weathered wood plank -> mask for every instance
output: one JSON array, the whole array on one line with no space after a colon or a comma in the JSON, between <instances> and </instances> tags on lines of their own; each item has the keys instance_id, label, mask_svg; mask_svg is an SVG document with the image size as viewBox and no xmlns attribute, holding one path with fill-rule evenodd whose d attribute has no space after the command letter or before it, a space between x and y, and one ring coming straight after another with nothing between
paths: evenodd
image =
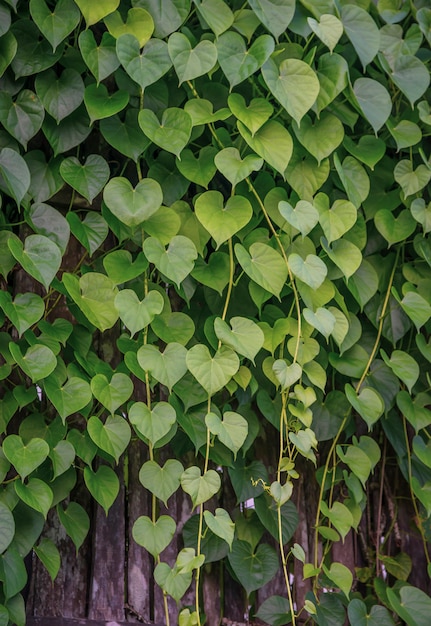
<instances>
[{"instance_id":1,"label":"weathered wood plank","mask_svg":"<svg viewBox=\"0 0 431 626\"><path fill-rule=\"evenodd\" d=\"M121 622L117 621L92 620L88 619L77 619L57 617L29 617L27 620L27 626L130 626L130 623L122 621ZM152 622L140 622L149 626L162 626L162 624L156 624Z\"/></svg>"}]
</instances>

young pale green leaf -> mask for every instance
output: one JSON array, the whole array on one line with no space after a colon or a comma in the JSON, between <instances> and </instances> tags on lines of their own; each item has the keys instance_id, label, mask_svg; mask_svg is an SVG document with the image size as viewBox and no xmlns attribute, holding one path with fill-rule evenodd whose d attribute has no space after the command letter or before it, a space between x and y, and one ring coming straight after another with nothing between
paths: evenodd
<instances>
[{"instance_id":1,"label":"young pale green leaf","mask_svg":"<svg viewBox=\"0 0 431 626\"><path fill-rule=\"evenodd\" d=\"M351 445L348 446L344 453L341 446L337 445L336 451L342 462L346 463L355 476L360 480L364 487L372 469L372 463L370 459L364 451L359 446Z\"/></svg>"},{"instance_id":2,"label":"young pale green leaf","mask_svg":"<svg viewBox=\"0 0 431 626\"><path fill-rule=\"evenodd\" d=\"M320 508L321 512L325 515L340 534L343 541L348 533L354 525L354 521L352 515L347 506L337 501L329 508L325 501L321 501Z\"/></svg>"},{"instance_id":3,"label":"young pale green leaf","mask_svg":"<svg viewBox=\"0 0 431 626\"><path fill-rule=\"evenodd\" d=\"M49 376L53 371L57 364L57 360L52 350L47 346L40 344L35 344L29 347L23 355L18 344L11 343L9 346L10 353L18 365L26 375L30 377L33 383L37 382Z\"/></svg>"},{"instance_id":4,"label":"young pale green leaf","mask_svg":"<svg viewBox=\"0 0 431 626\"><path fill-rule=\"evenodd\" d=\"M91 323L98 328L103 331L112 327L118 319L119 315L115 307L115 298L118 292L116 285L111 279L104 275L96 272L90 272L85 274L79 279L73 274L64 273L62 277L62 281L70 296Z\"/></svg>"},{"instance_id":5,"label":"young pale green leaf","mask_svg":"<svg viewBox=\"0 0 431 626\"><path fill-rule=\"evenodd\" d=\"M183 377L187 370L186 359L187 351L185 347L179 343L173 342L167 345L163 353L159 351L157 347L152 345L145 345L139 348L137 355L138 362L142 369L149 372L155 380L166 386L170 390Z\"/></svg>"},{"instance_id":6,"label":"young pale green leaf","mask_svg":"<svg viewBox=\"0 0 431 626\"><path fill-rule=\"evenodd\" d=\"M278 252L268 245L260 242L255 242L250 247L249 252L240 244L235 244L235 253L241 266L248 276L259 285L271 293L278 297L287 280L288 272L287 267L282 257Z\"/></svg>"},{"instance_id":7,"label":"young pale green leaf","mask_svg":"<svg viewBox=\"0 0 431 626\"><path fill-rule=\"evenodd\" d=\"M262 68L262 75L270 91L296 122L299 127L301 120L315 102L318 95L320 87L318 77L308 64L298 59L283 59L278 68L274 60L270 59L266 62Z\"/></svg>"},{"instance_id":8,"label":"young pale green leaf","mask_svg":"<svg viewBox=\"0 0 431 626\"><path fill-rule=\"evenodd\" d=\"M81 32L78 39L79 48L83 59L98 83L106 78L114 72L120 66L120 61L116 53L116 41L109 33L104 32L98 46L92 30L88 29Z\"/></svg>"},{"instance_id":9,"label":"young pale green leaf","mask_svg":"<svg viewBox=\"0 0 431 626\"><path fill-rule=\"evenodd\" d=\"M45 461L49 453L49 446L43 439L35 437L25 444L20 436L16 435L9 435L3 440L2 447L4 455L15 468L17 472L23 480Z\"/></svg>"},{"instance_id":10,"label":"young pale green leaf","mask_svg":"<svg viewBox=\"0 0 431 626\"><path fill-rule=\"evenodd\" d=\"M18 331L19 337L29 328L38 322L44 313L45 307L43 300L37 294L29 292L17 295L13 301L9 293L5 291L0 291L0 306L6 315Z\"/></svg>"},{"instance_id":11,"label":"young pale green leaf","mask_svg":"<svg viewBox=\"0 0 431 626\"><path fill-rule=\"evenodd\" d=\"M116 39L125 34L130 34L136 37L139 43L140 49L144 46L150 38L154 30L154 22L150 13L142 7L132 7L127 13L126 22L123 21L120 11L115 11L111 13L104 18L104 22L110 33Z\"/></svg>"},{"instance_id":12,"label":"young pale green leaf","mask_svg":"<svg viewBox=\"0 0 431 626\"><path fill-rule=\"evenodd\" d=\"M426 204L424 199L420 198L417 198L413 200L410 208L413 218L422 225L423 230L424 234L430 233L431 229L431 202Z\"/></svg>"},{"instance_id":13,"label":"young pale green leaf","mask_svg":"<svg viewBox=\"0 0 431 626\"><path fill-rule=\"evenodd\" d=\"M335 47L343 34L343 25L335 15L329 14L322 14L319 21L309 17L307 19L308 24L317 37L328 47L331 53L332 53Z\"/></svg>"},{"instance_id":14,"label":"young pale green leaf","mask_svg":"<svg viewBox=\"0 0 431 626\"><path fill-rule=\"evenodd\" d=\"M304 200L300 200L295 207L291 206L290 203L282 200L278 205L278 209L283 218L292 226L301 232L302 237L305 237L317 224L319 220L319 213L313 204Z\"/></svg>"},{"instance_id":15,"label":"young pale green leaf","mask_svg":"<svg viewBox=\"0 0 431 626\"><path fill-rule=\"evenodd\" d=\"M141 53L138 40L132 35L128 34L124 34L117 39L116 46L117 56L128 75L140 86L142 90L156 82L171 68L172 64L168 50L168 45L163 41L159 39L152 39L146 44Z\"/></svg>"},{"instance_id":16,"label":"young pale green leaf","mask_svg":"<svg viewBox=\"0 0 431 626\"><path fill-rule=\"evenodd\" d=\"M214 33L218 37L231 26L234 20L234 14L227 4L222 0L195 0L196 8L199 14Z\"/></svg>"},{"instance_id":17,"label":"young pale green leaf","mask_svg":"<svg viewBox=\"0 0 431 626\"><path fill-rule=\"evenodd\" d=\"M228 106L237 119L244 124L253 136L269 119L273 112L273 105L263 98L253 98L248 106L242 94L235 93L231 93L228 98Z\"/></svg>"},{"instance_id":18,"label":"young pale green leaf","mask_svg":"<svg viewBox=\"0 0 431 626\"><path fill-rule=\"evenodd\" d=\"M223 107L215 111L214 110L214 106L212 102L203 98L192 98L185 103L184 110L191 116L193 126L197 126L227 119L231 115L230 111L227 107Z\"/></svg>"},{"instance_id":19,"label":"young pale green leaf","mask_svg":"<svg viewBox=\"0 0 431 626\"><path fill-rule=\"evenodd\" d=\"M319 189L325 182L329 176L330 170L329 159L324 159L320 165L316 165L315 157L304 156L299 153L296 156L295 152L285 171L285 178L289 184L296 192L301 199L313 203L313 197Z\"/></svg>"},{"instance_id":20,"label":"young pale green leaf","mask_svg":"<svg viewBox=\"0 0 431 626\"><path fill-rule=\"evenodd\" d=\"M330 310L322 307L319 307L314 311L305 307L302 312L305 320L309 324L321 333L327 340L332 333L333 333L336 322L336 318Z\"/></svg>"},{"instance_id":21,"label":"young pale green leaf","mask_svg":"<svg viewBox=\"0 0 431 626\"><path fill-rule=\"evenodd\" d=\"M114 502L119 492L120 486L118 477L112 468L106 465L101 465L95 472L89 467L84 467L84 481L90 493L94 498L102 507L107 515L110 508Z\"/></svg>"},{"instance_id":22,"label":"young pale green leaf","mask_svg":"<svg viewBox=\"0 0 431 626\"><path fill-rule=\"evenodd\" d=\"M61 385L55 376L50 376L44 379L43 386L47 396L58 412L63 421L70 415L78 412L86 406L92 400L92 395L89 383L87 381L77 377L72 377Z\"/></svg>"},{"instance_id":23,"label":"young pale green leaf","mask_svg":"<svg viewBox=\"0 0 431 626\"><path fill-rule=\"evenodd\" d=\"M177 235L172 238L166 250L161 242L154 237L150 237L145 239L143 247L144 253L148 260L156 266L158 270L179 287L181 283L190 273L193 269L195 260L198 256L196 248L194 244L189 238L182 235Z\"/></svg>"},{"instance_id":24,"label":"young pale green leaf","mask_svg":"<svg viewBox=\"0 0 431 626\"><path fill-rule=\"evenodd\" d=\"M160 123L154 112L148 109L140 110L138 117L138 121L141 128L145 135L154 143L165 150L174 154L179 158L181 152L187 144L190 137L192 126L192 120L189 114L182 109L175 107L164 109Z\"/></svg>"},{"instance_id":25,"label":"young pale green leaf","mask_svg":"<svg viewBox=\"0 0 431 626\"><path fill-rule=\"evenodd\" d=\"M426 399L421 400L419 396L413 400L407 391L403 390L398 392L396 398L396 402L399 409L415 430L417 434L422 428L426 428L431 422L431 411L424 406Z\"/></svg>"},{"instance_id":26,"label":"young pale green leaf","mask_svg":"<svg viewBox=\"0 0 431 626\"><path fill-rule=\"evenodd\" d=\"M171 568L171 566L162 562L157 564L154 570L154 579L159 586L178 603L184 595L191 583L192 579L192 572L183 573L179 572L177 568Z\"/></svg>"},{"instance_id":27,"label":"young pale green leaf","mask_svg":"<svg viewBox=\"0 0 431 626\"><path fill-rule=\"evenodd\" d=\"M201 476L201 470L196 466L192 466L185 470L181 476L181 486L184 492L191 496L193 508L207 501L219 491L221 484L220 475L214 470L208 470Z\"/></svg>"},{"instance_id":28,"label":"young pale green leaf","mask_svg":"<svg viewBox=\"0 0 431 626\"><path fill-rule=\"evenodd\" d=\"M313 289L316 290L321 286L326 277L328 271L326 265L320 258L313 254L308 254L305 260L297 253L293 253L289 255L288 260L290 268L294 275Z\"/></svg>"},{"instance_id":29,"label":"young pale green leaf","mask_svg":"<svg viewBox=\"0 0 431 626\"><path fill-rule=\"evenodd\" d=\"M204 511L204 518L207 525L213 533L228 543L230 548L232 548L232 543L234 539L235 524L231 519L229 513L225 510L221 508L216 508L215 515L209 511Z\"/></svg>"},{"instance_id":30,"label":"young pale green leaf","mask_svg":"<svg viewBox=\"0 0 431 626\"><path fill-rule=\"evenodd\" d=\"M366 387L361 390L359 394L355 391L351 385L348 382L345 387L346 396L350 403L368 425L370 431L375 422L376 423L383 413L385 408L383 400L380 394L373 387Z\"/></svg>"},{"instance_id":31,"label":"young pale green leaf","mask_svg":"<svg viewBox=\"0 0 431 626\"><path fill-rule=\"evenodd\" d=\"M117 9L120 0L99 0L96 4L90 0L75 0L84 18L88 27L100 21L105 17Z\"/></svg>"},{"instance_id":32,"label":"young pale green leaf","mask_svg":"<svg viewBox=\"0 0 431 626\"><path fill-rule=\"evenodd\" d=\"M213 68L217 61L217 49L214 43L208 40L202 40L193 49L188 38L183 34L179 32L175 32L169 37L168 46L168 50L180 83L191 80L208 73Z\"/></svg>"},{"instance_id":33,"label":"young pale green leaf","mask_svg":"<svg viewBox=\"0 0 431 626\"><path fill-rule=\"evenodd\" d=\"M413 168L413 164L411 160L403 159L396 164L394 170L394 177L401 187L406 198L419 192L427 185L431 178L431 171L426 165L420 165L415 169Z\"/></svg>"},{"instance_id":34,"label":"young pale green leaf","mask_svg":"<svg viewBox=\"0 0 431 626\"><path fill-rule=\"evenodd\" d=\"M233 187L246 178L254 171L261 169L263 165L263 159L252 154L247 155L242 159L238 149L233 147L229 147L222 150L215 155L214 162L217 168L229 181Z\"/></svg>"},{"instance_id":35,"label":"young pale green leaf","mask_svg":"<svg viewBox=\"0 0 431 626\"><path fill-rule=\"evenodd\" d=\"M131 430L126 420L118 415L109 415L104 423L97 416L91 416L87 424L87 429L90 436L93 441L98 447L114 457L117 463L121 455L127 447L131 437Z\"/></svg>"},{"instance_id":36,"label":"young pale green leaf","mask_svg":"<svg viewBox=\"0 0 431 626\"><path fill-rule=\"evenodd\" d=\"M174 408L166 402L157 402L151 410L142 402L135 402L129 410L129 420L138 432L151 442L153 446L167 435L176 420L176 413Z\"/></svg>"},{"instance_id":37,"label":"young pale green leaf","mask_svg":"<svg viewBox=\"0 0 431 626\"><path fill-rule=\"evenodd\" d=\"M110 211L123 223L132 228L137 226L152 216L161 206L163 199L163 194L160 186L158 182L150 178L145 178L138 183L134 189L129 180L123 177L116 177L111 179L105 187L103 193L103 198Z\"/></svg>"},{"instance_id":38,"label":"young pale green leaf","mask_svg":"<svg viewBox=\"0 0 431 626\"><path fill-rule=\"evenodd\" d=\"M116 296L114 302L120 317L124 324L129 329L132 337L137 332L145 328L153 321L154 317L162 312L164 305L163 297L159 292L152 290L140 301L135 292L130 289L122 289Z\"/></svg>"},{"instance_id":39,"label":"young pale green leaf","mask_svg":"<svg viewBox=\"0 0 431 626\"><path fill-rule=\"evenodd\" d=\"M133 391L133 382L125 373L117 372L112 377L109 382L104 374L96 374L92 379L90 384L92 393L99 402L112 414L123 404L129 399Z\"/></svg>"},{"instance_id":40,"label":"young pale green leaf","mask_svg":"<svg viewBox=\"0 0 431 626\"><path fill-rule=\"evenodd\" d=\"M37 478L30 478L26 484L25 484L18 480L14 481L14 485L17 496L28 506L42 514L46 518L53 501L53 492L47 483Z\"/></svg>"},{"instance_id":41,"label":"young pale green leaf","mask_svg":"<svg viewBox=\"0 0 431 626\"><path fill-rule=\"evenodd\" d=\"M79 504L72 501L68 505L64 510L61 504L57 505L57 513L60 521L69 536L73 542L77 551L83 543L87 535L90 528L90 520L88 515L84 508Z\"/></svg>"},{"instance_id":42,"label":"young pale green leaf","mask_svg":"<svg viewBox=\"0 0 431 626\"><path fill-rule=\"evenodd\" d=\"M229 256L225 253L216 251L210 255L207 265L199 256L196 262L193 270L190 275L199 282L215 290L221 295L222 295L224 289L229 282L230 266Z\"/></svg>"},{"instance_id":43,"label":"young pale green leaf","mask_svg":"<svg viewBox=\"0 0 431 626\"><path fill-rule=\"evenodd\" d=\"M273 499L279 508L288 501L291 497L293 490L293 485L291 481L287 480L285 484L282 485L279 481L275 481L271 483L270 490L270 494Z\"/></svg>"},{"instance_id":44,"label":"young pale green leaf","mask_svg":"<svg viewBox=\"0 0 431 626\"><path fill-rule=\"evenodd\" d=\"M271 120L263 124L256 132L250 132L246 126L240 120L238 123L238 128L241 135L248 145L271 166L283 176L291 158L293 149L293 143L292 138L286 128L276 121Z\"/></svg>"},{"instance_id":45,"label":"young pale green leaf","mask_svg":"<svg viewBox=\"0 0 431 626\"><path fill-rule=\"evenodd\" d=\"M256 356L263 345L264 341L264 333L254 321L243 317L236 316L230 319L231 328L221 318L217 317L214 322L214 330L217 337L220 341L230 347L237 352L254 362Z\"/></svg>"},{"instance_id":46,"label":"young pale green leaf","mask_svg":"<svg viewBox=\"0 0 431 626\"><path fill-rule=\"evenodd\" d=\"M187 352L186 359L187 368L206 391L209 396L213 396L216 392L222 389L239 369L239 359L236 353L230 347L222 345L212 357L208 347L202 344L196 344Z\"/></svg>"},{"instance_id":47,"label":"young pale green leaf","mask_svg":"<svg viewBox=\"0 0 431 626\"><path fill-rule=\"evenodd\" d=\"M161 515L156 521L152 521L148 516L140 516L134 523L132 529L132 535L135 541L149 552L156 559L170 543L176 531L176 523L172 517L165 515Z\"/></svg>"},{"instance_id":48,"label":"young pale green leaf","mask_svg":"<svg viewBox=\"0 0 431 626\"><path fill-rule=\"evenodd\" d=\"M296 137L300 142L316 159L320 165L321 161L332 154L341 143L344 137L344 128L342 123L336 116L329 113L324 113L313 123L309 116L305 115L301 121L301 127L294 123L293 127Z\"/></svg>"},{"instance_id":49,"label":"young pale green leaf","mask_svg":"<svg viewBox=\"0 0 431 626\"><path fill-rule=\"evenodd\" d=\"M360 266L362 261L362 255L358 247L346 239L340 239L333 243L332 247L330 247L326 244L326 240L322 237L322 247L336 266L340 268L346 278L348 279L353 276Z\"/></svg>"},{"instance_id":50,"label":"young pale green leaf","mask_svg":"<svg viewBox=\"0 0 431 626\"><path fill-rule=\"evenodd\" d=\"M248 432L248 424L246 419L239 414L231 411L224 412L222 421L215 413L208 413L205 418L205 422L207 427L212 434L216 435L225 446L232 451L235 457L247 438Z\"/></svg>"},{"instance_id":51,"label":"young pale green leaf","mask_svg":"<svg viewBox=\"0 0 431 626\"><path fill-rule=\"evenodd\" d=\"M391 368L395 375L405 383L410 393L412 392L412 389L419 377L420 371L419 365L415 359L407 353L400 350L394 350L391 354L390 358L382 348L381 353L383 359L387 366Z\"/></svg>"},{"instance_id":52,"label":"young pale green leaf","mask_svg":"<svg viewBox=\"0 0 431 626\"><path fill-rule=\"evenodd\" d=\"M275 374L276 378L281 385L282 389L285 390L289 388L301 378L302 372L302 367L297 363L293 363L289 364L286 360L282 359L278 359L272 364L272 369Z\"/></svg>"},{"instance_id":53,"label":"young pale green leaf","mask_svg":"<svg viewBox=\"0 0 431 626\"><path fill-rule=\"evenodd\" d=\"M370 191L370 180L363 166L354 157L348 156L341 163L336 153L334 153L334 162L338 174L349 199L353 204L358 209L367 198Z\"/></svg>"},{"instance_id":54,"label":"young pale green leaf","mask_svg":"<svg viewBox=\"0 0 431 626\"><path fill-rule=\"evenodd\" d=\"M218 37L217 45L218 61L222 69L230 84L231 89L236 85L242 82L261 68L268 59L274 50L274 41L272 37L268 35L262 35L255 40L251 47L247 50L243 37L237 33L230 31Z\"/></svg>"},{"instance_id":55,"label":"young pale green leaf","mask_svg":"<svg viewBox=\"0 0 431 626\"><path fill-rule=\"evenodd\" d=\"M426 323L431 316L431 305L419 293L412 291L408 291L402 299L396 298L407 315L412 320L416 327L417 331Z\"/></svg>"},{"instance_id":56,"label":"young pale green leaf","mask_svg":"<svg viewBox=\"0 0 431 626\"><path fill-rule=\"evenodd\" d=\"M169 499L177 490L180 485L180 479L184 471L182 464L178 461L174 459L168 459L162 468L156 461L148 461L143 464L139 473L139 479L142 485L164 503L166 507Z\"/></svg>"},{"instance_id":57,"label":"young pale green leaf","mask_svg":"<svg viewBox=\"0 0 431 626\"><path fill-rule=\"evenodd\" d=\"M339 239L355 225L358 215L357 209L352 202L342 199L337 199L329 209L329 200L324 194L320 193L315 197L315 205L319 214L319 221L327 241L329 244Z\"/></svg>"},{"instance_id":58,"label":"young pale green leaf","mask_svg":"<svg viewBox=\"0 0 431 626\"><path fill-rule=\"evenodd\" d=\"M148 267L148 262L141 251L133 261L132 254L127 250L121 249L112 251L103 258L103 265L108 277L112 279L116 284L124 283L138 277L145 272Z\"/></svg>"},{"instance_id":59,"label":"young pale green leaf","mask_svg":"<svg viewBox=\"0 0 431 626\"><path fill-rule=\"evenodd\" d=\"M249 223L253 213L253 210L249 200L241 196L231 196L224 205L223 195L218 191L213 190L202 193L196 200L195 205L195 212L198 219L202 225L210 234L216 242L217 248Z\"/></svg>"},{"instance_id":60,"label":"young pale green leaf","mask_svg":"<svg viewBox=\"0 0 431 626\"><path fill-rule=\"evenodd\" d=\"M353 580L353 576L350 570L342 563L332 562L330 568L327 568L324 564L323 567L324 571L327 577L344 593L347 598L349 598L349 594L352 586Z\"/></svg>"}]
</instances>

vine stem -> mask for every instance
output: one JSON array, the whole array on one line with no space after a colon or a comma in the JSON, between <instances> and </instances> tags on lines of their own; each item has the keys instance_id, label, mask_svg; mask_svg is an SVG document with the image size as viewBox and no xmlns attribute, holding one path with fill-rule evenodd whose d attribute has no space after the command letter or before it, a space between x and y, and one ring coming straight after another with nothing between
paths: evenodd
<instances>
[{"instance_id":1,"label":"vine stem","mask_svg":"<svg viewBox=\"0 0 431 626\"><path fill-rule=\"evenodd\" d=\"M233 286L234 272L235 268L233 250L232 238L229 238L228 241L229 259L230 263L229 276L229 280L228 285L224 307L222 314L222 319L224 322L226 318L232 292Z\"/></svg>"}]
</instances>

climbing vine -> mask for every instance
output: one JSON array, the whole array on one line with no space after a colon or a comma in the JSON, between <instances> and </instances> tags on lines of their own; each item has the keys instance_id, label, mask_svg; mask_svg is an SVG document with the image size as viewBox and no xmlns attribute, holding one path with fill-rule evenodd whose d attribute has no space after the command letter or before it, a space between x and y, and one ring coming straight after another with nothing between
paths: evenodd
<instances>
[{"instance_id":1,"label":"climbing vine","mask_svg":"<svg viewBox=\"0 0 431 626\"><path fill-rule=\"evenodd\" d=\"M126 463L131 442L140 441L148 455L139 472L140 487L151 494L151 513L133 519L133 539L154 558L154 579L162 591L166 625L176 622L168 598L177 601L180 626L203 626L206 619L201 587L208 563L215 562L242 587L246 617L274 625L306 623L321 626L427 624L430 612L431 418L431 292L430 111L431 11L427 1L309 0L97 0L0 0L0 398L0 624L25 625L26 555L32 550L55 580L62 558L55 542L41 533L52 511L79 551L91 526L88 511L75 497L75 484L81 483L107 514L121 489L118 468ZM180 490L190 498L192 515L181 529L168 502ZM421 556L401 540L398 512L406 509L413 523L402 531L420 543ZM169 563L163 553L180 532L183 547ZM275 579L283 590L259 600L259 590ZM358 548L353 566L343 555L355 541ZM181 602L189 588L194 588L194 606ZM226 491L235 505L224 506Z\"/></svg>"}]
</instances>

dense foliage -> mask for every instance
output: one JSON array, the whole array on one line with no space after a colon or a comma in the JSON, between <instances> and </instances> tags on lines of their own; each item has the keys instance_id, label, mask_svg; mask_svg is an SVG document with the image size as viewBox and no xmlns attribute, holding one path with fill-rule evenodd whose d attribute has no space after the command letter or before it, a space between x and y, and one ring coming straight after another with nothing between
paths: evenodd
<instances>
[{"instance_id":1,"label":"dense foliage","mask_svg":"<svg viewBox=\"0 0 431 626\"><path fill-rule=\"evenodd\" d=\"M428 624L431 607L428 578L431 501L431 341L431 205L427 186L431 178L430 113L431 10L427 0L228 0L57 0L0 0L0 269L1 361L0 624L24 624L25 555L33 549L54 579L61 561L56 544L40 534L52 507L78 550L90 528L87 511L72 498L75 482L83 480L92 497L108 512L120 488L115 466L126 462L130 440L139 438L149 450L139 480L152 495L152 515L135 519L133 538L154 557L156 583L179 603L190 585L196 586L196 605L180 611L181 626L205 623L199 591L206 562L221 562L243 587L246 608L272 626L305 621L323 626L359 625ZM179 489L189 495L195 511L183 530L184 546L173 563L165 563L163 552L178 530L168 500ZM256 603L256 592L276 576L285 581L285 592ZM226 511L221 493L232 488L238 505ZM411 526L400 527L399 511L411 516ZM402 537L419 537L422 554ZM305 513L298 487L310 495ZM358 536L354 568L348 553Z\"/></svg>"}]
</instances>

